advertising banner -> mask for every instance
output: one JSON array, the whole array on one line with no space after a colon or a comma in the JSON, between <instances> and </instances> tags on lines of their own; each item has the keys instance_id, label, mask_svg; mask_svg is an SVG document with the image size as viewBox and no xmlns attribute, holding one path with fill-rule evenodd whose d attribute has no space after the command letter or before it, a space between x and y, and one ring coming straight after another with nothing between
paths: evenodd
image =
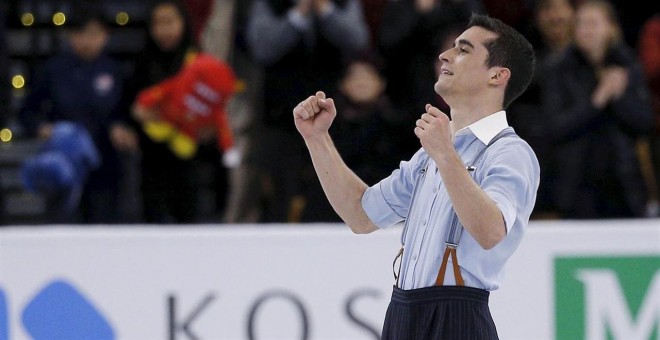
<instances>
[{"instance_id":1,"label":"advertising banner","mask_svg":"<svg viewBox=\"0 0 660 340\"><path fill-rule=\"evenodd\" d=\"M344 224L315 224L311 225L263 225L75 227L0 228L0 340L11 339L375 339L379 337L393 282L392 262L399 249L400 227L364 235L353 235ZM520 247L507 264L502 288L491 293L491 309L501 339L657 339L660 334L660 220L636 220L632 221L565 222L532 222Z\"/></svg>"}]
</instances>

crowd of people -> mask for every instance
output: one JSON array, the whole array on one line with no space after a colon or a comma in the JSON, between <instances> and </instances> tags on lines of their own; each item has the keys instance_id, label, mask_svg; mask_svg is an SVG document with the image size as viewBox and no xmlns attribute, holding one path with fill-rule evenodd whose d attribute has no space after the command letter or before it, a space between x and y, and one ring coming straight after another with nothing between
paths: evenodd
<instances>
[{"instance_id":1,"label":"crowd of people","mask_svg":"<svg viewBox=\"0 0 660 340\"><path fill-rule=\"evenodd\" d=\"M227 179L228 185L217 185L220 216L215 222L234 223L336 222L341 221L326 200L302 138L296 132L291 113L296 104L319 89L336 100L337 118L329 132L348 166L370 186L394 170L401 159L409 159L421 146L413 131L416 120L429 102L451 117L451 109L433 90L439 71L438 54L452 46L473 12L491 14L514 26L532 42L538 59L531 87L506 110L509 123L535 150L541 167L541 182L533 218L595 219L600 218L635 218L659 216L658 197L660 174L660 14L644 18L645 24L627 41L614 4L604 0L546 0L507 2L472 0L230 0L208 1L199 9L199 1L157 0L149 8L144 47L129 75L106 51L110 32L98 6L88 1L73 9L67 23L67 48L38 67L39 71L29 82L29 93L18 116L26 137L53 141L69 122L85 129L99 162L73 160L71 148L60 148L65 157L54 157L52 148L27 164L22 174L31 189L49 197L49 223L200 223L201 163L211 166L216 181ZM219 84L190 85L185 95L167 92L183 86L184 73L209 74L201 63L210 55L227 68L227 74L212 73ZM129 201L138 216L127 216L121 208ZM183 98L179 106L153 103ZM192 117L199 117L213 115L213 125ZM81 186L78 194L72 196L71 183Z\"/></svg>"}]
</instances>

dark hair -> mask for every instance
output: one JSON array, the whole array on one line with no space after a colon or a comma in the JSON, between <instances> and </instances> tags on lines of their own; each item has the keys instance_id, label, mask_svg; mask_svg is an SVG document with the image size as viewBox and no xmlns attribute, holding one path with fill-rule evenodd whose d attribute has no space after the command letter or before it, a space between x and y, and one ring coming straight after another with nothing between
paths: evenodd
<instances>
[{"instance_id":1,"label":"dark hair","mask_svg":"<svg viewBox=\"0 0 660 340\"><path fill-rule=\"evenodd\" d=\"M349 53L342 55L342 63L344 70L344 76L348 70L348 66L354 63L359 62L368 64L374 67L377 72L381 73L384 71L384 67L385 63L383 58L378 52L371 49L366 49L355 52Z\"/></svg>"},{"instance_id":2,"label":"dark hair","mask_svg":"<svg viewBox=\"0 0 660 340\"><path fill-rule=\"evenodd\" d=\"M138 63L138 67L141 71L149 80L149 85L171 76L177 73L183 64L187 53L191 50L197 50L197 46L194 42L189 14L183 2L179 0L152 0L149 8L147 20L146 35L146 40L143 54ZM175 7L184 20L184 30L182 39L174 50L170 51L163 51L154 40L150 32L153 20L153 14L156 8L163 5L171 5Z\"/></svg>"},{"instance_id":3,"label":"dark hair","mask_svg":"<svg viewBox=\"0 0 660 340\"><path fill-rule=\"evenodd\" d=\"M187 49L190 46L195 46L192 30L192 25L190 15L186 6L181 0L152 0L149 7L147 22L147 49L158 49L157 45L151 36L150 32L153 21L153 15L156 8L165 5L170 5L174 6L182 17L184 22L184 31L180 45Z\"/></svg>"},{"instance_id":4,"label":"dark hair","mask_svg":"<svg viewBox=\"0 0 660 340\"><path fill-rule=\"evenodd\" d=\"M537 0L535 5L534 8L534 12L536 13L542 10L550 8L554 5L553 0ZM566 0L566 2L570 7L575 8L576 6L576 0Z\"/></svg>"},{"instance_id":5,"label":"dark hair","mask_svg":"<svg viewBox=\"0 0 660 340\"><path fill-rule=\"evenodd\" d=\"M532 46L523 35L511 27L499 20L485 15L473 14L467 27L478 26L497 34L497 38L491 40L484 44L488 52L488 56L486 63L488 67L501 66L509 69L511 73L504 95L503 108L507 108L513 100L520 96L527 88L531 81L534 73L535 63L535 55Z\"/></svg>"}]
</instances>

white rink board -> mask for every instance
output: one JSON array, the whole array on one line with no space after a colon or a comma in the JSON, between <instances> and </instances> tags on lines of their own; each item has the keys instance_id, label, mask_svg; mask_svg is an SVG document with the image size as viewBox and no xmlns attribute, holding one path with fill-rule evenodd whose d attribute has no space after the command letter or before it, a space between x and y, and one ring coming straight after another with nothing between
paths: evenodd
<instances>
[{"instance_id":1,"label":"white rink board","mask_svg":"<svg viewBox=\"0 0 660 340\"><path fill-rule=\"evenodd\" d=\"M254 339L299 339L306 335L310 339L374 339L380 332L392 285L392 261L399 247L399 227L366 235L354 235L344 225L266 225L139 227L34 227L0 228L0 297L4 297L4 309L0 298L0 339L31 339L23 317L26 307L44 287L59 280L75 288L107 321L115 339L190 339L190 335L203 339L249 339L251 334ZM557 257L570 256L618 257L643 256L660 257L660 220L637 220L633 221L565 222L532 222L521 246L508 263L503 288L491 294L491 310L502 339L555 339L555 321L554 262ZM188 333L182 328L188 319Z\"/></svg>"}]
</instances>

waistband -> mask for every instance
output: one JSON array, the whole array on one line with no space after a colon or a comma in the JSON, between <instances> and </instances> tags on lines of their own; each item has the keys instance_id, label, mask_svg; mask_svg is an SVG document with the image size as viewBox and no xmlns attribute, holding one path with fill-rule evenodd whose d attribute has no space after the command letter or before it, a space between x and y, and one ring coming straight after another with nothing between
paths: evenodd
<instances>
[{"instance_id":1,"label":"waistband","mask_svg":"<svg viewBox=\"0 0 660 340\"><path fill-rule=\"evenodd\" d=\"M471 287L459 286L434 286L409 290L404 290L395 286L393 286L392 301L405 304L419 304L428 303L451 300L457 300L477 302L488 304L490 292L485 290Z\"/></svg>"}]
</instances>

